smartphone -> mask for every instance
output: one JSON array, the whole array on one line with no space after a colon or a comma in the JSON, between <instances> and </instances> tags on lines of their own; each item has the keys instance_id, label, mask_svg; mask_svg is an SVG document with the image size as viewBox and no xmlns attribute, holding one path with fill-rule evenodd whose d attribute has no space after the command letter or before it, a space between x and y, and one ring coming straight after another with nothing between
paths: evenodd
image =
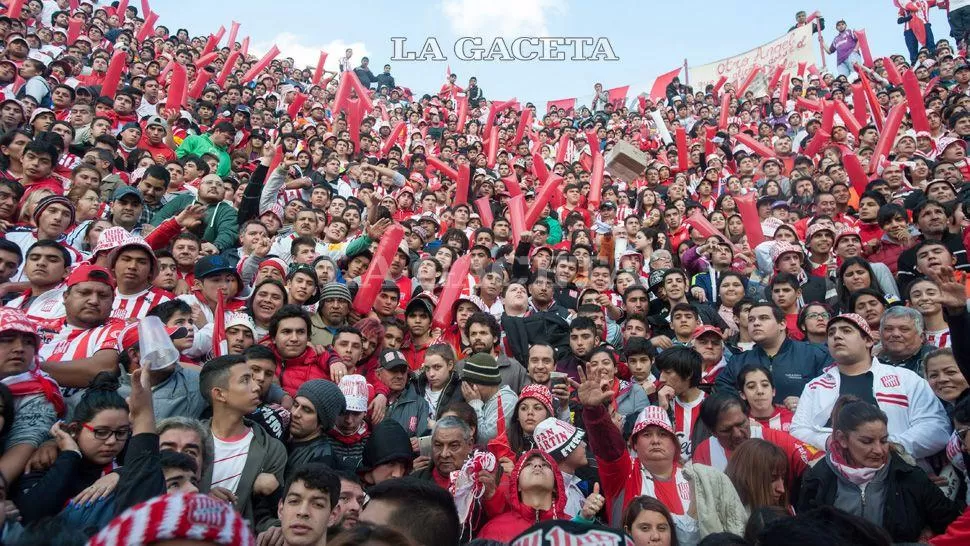
<instances>
[{"instance_id":1,"label":"smartphone","mask_svg":"<svg viewBox=\"0 0 970 546\"><path fill-rule=\"evenodd\" d=\"M432 438L429 434L429 436L423 436L418 438L419 452L420 456L432 457Z\"/></svg>"}]
</instances>

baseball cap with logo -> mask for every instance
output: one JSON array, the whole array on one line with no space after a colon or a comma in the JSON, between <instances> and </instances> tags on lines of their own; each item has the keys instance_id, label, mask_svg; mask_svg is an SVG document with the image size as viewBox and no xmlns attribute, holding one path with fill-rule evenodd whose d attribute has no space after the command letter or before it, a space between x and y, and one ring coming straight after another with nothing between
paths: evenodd
<instances>
[{"instance_id":1,"label":"baseball cap with logo","mask_svg":"<svg viewBox=\"0 0 970 546\"><path fill-rule=\"evenodd\" d=\"M408 363L403 353L396 349L385 349L381 354L379 360L379 365L384 369L390 370L398 368L402 366L405 367L409 367Z\"/></svg>"}]
</instances>

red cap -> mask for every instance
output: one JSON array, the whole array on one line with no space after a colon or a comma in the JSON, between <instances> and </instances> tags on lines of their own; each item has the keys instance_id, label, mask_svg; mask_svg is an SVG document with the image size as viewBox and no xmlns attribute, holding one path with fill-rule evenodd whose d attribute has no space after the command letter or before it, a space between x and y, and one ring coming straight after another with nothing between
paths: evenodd
<instances>
[{"instance_id":1,"label":"red cap","mask_svg":"<svg viewBox=\"0 0 970 546\"><path fill-rule=\"evenodd\" d=\"M71 272L66 281L66 286L70 287L83 282L100 282L109 286L114 290L116 286L115 280L112 275L106 268L90 264L82 264Z\"/></svg>"},{"instance_id":2,"label":"red cap","mask_svg":"<svg viewBox=\"0 0 970 546\"><path fill-rule=\"evenodd\" d=\"M702 325L697 327L692 334L691 339L694 340L698 339L701 336L708 333L715 333L723 339L723 335L720 329L714 326L708 325Z\"/></svg>"}]
</instances>

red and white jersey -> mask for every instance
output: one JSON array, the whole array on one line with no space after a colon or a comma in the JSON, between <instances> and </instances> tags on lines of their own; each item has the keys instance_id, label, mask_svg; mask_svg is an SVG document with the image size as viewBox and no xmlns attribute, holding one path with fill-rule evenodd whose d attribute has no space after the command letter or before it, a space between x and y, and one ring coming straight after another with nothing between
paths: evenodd
<instances>
[{"instance_id":1,"label":"red and white jersey","mask_svg":"<svg viewBox=\"0 0 970 546\"><path fill-rule=\"evenodd\" d=\"M138 319L145 318L149 310L161 303L174 299L175 295L163 289L149 286L146 290L130 295L122 295L116 290L112 309L111 318L120 319Z\"/></svg>"},{"instance_id":2,"label":"red and white jersey","mask_svg":"<svg viewBox=\"0 0 970 546\"><path fill-rule=\"evenodd\" d=\"M52 321L63 319L66 315L64 304L64 292L66 288L62 284L32 299L30 290L6 304L6 307L16 308L25 312L31 321L38 322Z\"/></svg>"},{"instance_id":3,"label":"red and white jersey","mask_svg":"<svg viewBox=\"0 0 970 546\"><path fill-rule=\"evenodd\" d=\"M38 354L42 360L60 362L84 359L92 357L98 352L104 350L117 351L118 339L126 324L124 321L109 318L104 325L90 329L84 329L67 324L65 319L49 322L43 325L38 329L42 342ZM62 395L69 408L73 409L86 389L61 387Z\"/></svg>"},{"instance_id":4,"label":"red and white jersey","mask_svg":"<svg viewBox=\"0 0 970 546\"><path fill-rule=\"evenodd\" d=\"M774 413L766 419L754 418L763 426L775 430L786 432L790 432L789 431L794 413L783 406L774 406Z\"/></svg>"},{"instance_id":5,"label":"red and white jersey","mask_svg":"<svg viewBox=\"0 0 970 546\"><path fill-rule=\"evenodd\" d=\"M930 331L925 332L927 344L940 348L946 348L951 346L950 331L948 327L942 330Z\"/></svg>"},{"instance_id":6,"label":"red and white jersey","mask_svg":"<svg viewBox=\"0 0 970 546\"><path fill-rule=\"evenodd\" d=\"M116 350L119 335L126 325L124 321L109 318L104 325L90 329L85 329L67 324L66 319L48 322L39 328L42 340L42 345L39 351L39 356L44 360L67 361L89 358L99 351L107 349Z\"/></svg>"},{"instance_id":7,"label":"red and white jersey","mask_svg":"<svg viewBox=\"0 0 970 546\"><path fill-rule=\"evenodd\" d=\"M690 403L684 403L678 396L673 399L674 426L675 434L681 443L682 459L689 460L691 456L693 449L691 437L693 432L693 428L699 416L701 405L706 396L702 390L697 399Z\"/></svg>"}]
</instances>

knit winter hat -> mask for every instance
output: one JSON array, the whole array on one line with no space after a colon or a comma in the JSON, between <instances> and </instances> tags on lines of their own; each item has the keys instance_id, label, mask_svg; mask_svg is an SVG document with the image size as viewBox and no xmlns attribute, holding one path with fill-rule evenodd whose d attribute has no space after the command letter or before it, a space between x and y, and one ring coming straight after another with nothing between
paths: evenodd
<instances>
[{"instance_id":1,"label":"knit winter hat","mask_svg":"<svg viewBox=\"0 0 970 546\"><path fill-rule=\"evenodd\" d=\"M521 391L516 404L516 408L524 399L531 398L537 400L545 407L549 416L553 416L554 412L552 402L552 394L547 386L536 384L532 384L524 387Z\"/></svg>"},{"instance_id":2,"label":"knit winter hat","mask_svg":"<svg viewBox=\"0 0 970 546\"><path fill-rule=\"evenodd\" d=\"M32 217L35 224L39 223L39 218L44 210L51 205L58 204L65 206L70 211L70 224L74 224L76 211L74 204L67 197L59 195L49 195L40 199L36 206Z\"/></svg>"},{"instance_id":3,"label":"knit winter hat","mask_svg":"<svg viewBox=\"0 0 970 546\"><path fill-rule=\"evenodd\" d=\"M229 546L255 546L255 539L247 523L235 510L231 504L197 493L187 494L175 493L158 496L125 510L89 541L87 546L119 546L135 544L146 545L164 541L181 540L204 541L210 544Z\"/></svg>"},{"instance_id":4,"label":"knit winter hat","mask_svg":"<svg viewBox=\"0 0 970 546\"><path fill-rule=\"evenodd\" d=\"M401 424L392 419L385 419L374 427L364 446L361 462L357 470L358 474L369 472L379 465L400 461L404 462L410 468L413 458L410 440L407 432Z\"/></svg>"},{"instance_id":5,"label":"knit winter hat","mask_svg":"<svg viewBox=\"0 0 970 546\"><path fill-rule=\"evenodd\" d=\"M352 303L350 292L346 285L335 282L330 282L324 286L321 293L321 297L319 301L323 302L329 299L340 299Z\"/></svg>"},{"instance_id":6,"label":"knit winter hat","mask_svg":"<svg viewBox=\"0 0 970 546\"><path fill-rule=\"evenodd\" d=\"M493 356L486 353L477 353L465 359L465 364L461 373L461 379L471 384L491 386L496 386L501 385L502 381L496 359Z\"/></svg>"},{"instance_id":7,"label":"knit winter hat","mask_svg":"<svg viewBox=\"0 0 970 546\"><path fill-rule=\"evenodd\" d=\"M323 379L315 379L303 383L296 393L296 397L304 397L312 403L318 416L319 424L324 432L333 428L336 419L346 408L346 402L343 393L337 385L330 381Z\"/></svg>"}]
</instances>

